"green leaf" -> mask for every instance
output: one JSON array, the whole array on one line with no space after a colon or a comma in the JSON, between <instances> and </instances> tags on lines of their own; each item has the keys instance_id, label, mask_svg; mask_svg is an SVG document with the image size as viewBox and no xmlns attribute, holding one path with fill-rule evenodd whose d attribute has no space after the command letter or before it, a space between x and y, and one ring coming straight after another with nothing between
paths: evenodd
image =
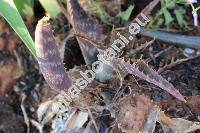
<instances>
[{"instance_id":1,"label":"green leaf","mask_svg":"<svg viewBox=\"0 0 200 133\"><path fill-rule=\"evenodd\" d=\"M177 2L175 3L184 4L188 4L186 0L174 0Z\"/></svg>"},{"instance_id":2,"label":"green leaf","mask_svg":"<svg viewBox=\"0 0 200 133\"><path fill-rule=\"evenodd\" d=\"M175 8L176 3L175 2L174 0L165 0L166 6L166 8L171 9Z\"/></svg>"},{"instance_id":3,"label":"green leaf","mask_svg":"<svg viewBox=\"0 0 200 133\"><path fill-rule=\"evenodd\" d=\"M33 41L23 21L13 1L14 0L0 0L0 15L4 17L9 24L14 30L21 39L25 44L32 54L36 57L35 46Z\"/></svg>"},{"instance_id":4,"label":"green leaf","mask_svg":"<svg viewBox=\"0 0 200 133\"><path fill-rule=\"evenodd\" d=\"M122 12L119 14L117 16L122 18L123 20L128 21L134 8L133 4L132 6L131 4L126 11Z\"/></svg>"},{"instance_id":5,"label":"green leaf","mask_svg":"<svg viewBox=\"0 0 200 133\"><path fill-rule=\"evenodd\" d=\"M165 24L166 26L169 25L172 21L173 23L173 19L174 20L169 12L166 8L161 9L163 10L163 12L165 19Z\"/></svg>"},{"instance_id":6,"label":"green leaf","mask_svg":"<svg viewBox=\"0 0 200 133\"><path fill-rule=\"evenodd\" d=\"M55 18L61 11L60 7L56 0L39 0L41 4L46 11L47 12L48 12L51 17Z\"/></svg>"},{"instance_id":7,"label":"green leaf","mask_svg":"<svg viewBox=\"0 0 200 133\"><path fill-rule=\"evenodd\" d=\"M185 19L184 21L184 16L183 15L185 14L185 10L184 9L180 7L181 8L176 9L174 12L176 16L176 18L180 27L183 27L184 25Z\"/></svg>"},{"instance_id":8,"label":"green leaf","mask_svg":"<svg viewBox=\"0 0 200 133\"><path fill-rule=\"evenodd\" d=\"M160 18L156 24L154 28L157 28L161 27L162 23L163 25L164 19Z\"/></svg>"},{"instance_id":9,"label":"green leaf","mask_svg":"<svg viewBox=\"0 0 200 133\"><path fill-rule=\"evenodd\" d=\"M24 1L20 0L13 0L15 4L16 8L17 6L18 11L21 15L22 17L29 16L33 16L34 14L33 8L34 4L34 0L22 0Z\"/></svg>"},{"instance_id":10,"label":"green leaf","mask_svg":"<svg viewBox=\"0 0 200 133\"><path fill-rule=\"evenodd\" d=\"M105 12L99 3L100 2L98 2L94 0L90 0L91 4L92 7L90 8L93 8L95 12L97 15L97 17L99 17L103 23L108 24L110 24L109 20L110 16Z\"/></svg>"}]
</instances>

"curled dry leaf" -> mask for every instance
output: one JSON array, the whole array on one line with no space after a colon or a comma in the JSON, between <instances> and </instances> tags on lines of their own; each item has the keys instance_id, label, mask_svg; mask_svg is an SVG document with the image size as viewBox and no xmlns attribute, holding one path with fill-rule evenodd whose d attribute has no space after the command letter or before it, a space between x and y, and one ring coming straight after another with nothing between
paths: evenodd
<instances>
[{"instance_id":1,"label":"curled dry leaf","mask_svg":"<svg viewBox=\"0 0 200 133\"><path fill-rule=\"evenodd\" d=\"M134 96L130 96L126 97L121 101L120 102L118 106L120 107L120 111L118 115L117 116L118 127L124 132L129 133L138 133L143 130L143 129L145 126L146 120L147 122L150 111L154 108L153 104L149 98L143 95L136 95ZM146 128L147 130L147 127Z\"/></svg>"},{"instance_id":2,"label":"curled dry leaf","mask_svg":"<svg viewBox=\"0 0 200 133\"><path fill-rule=\"evenodd\" d=\"M158 120L158 117L160 109L156 107L155 107L151 109L149 113L148 118L142 131L142 133L153 133L155 129L157 120Z\"/></svg>"},{"instance_id":3,"label":"curled dry leaf","mask_svg":"<svg viewBox=\"0 0 200 133\"><path fill-rule=\"evenodd\" d=\"M5 62L0 64L0 97L2 94L3 96L5 92L12 88L14 84L16 79L20 77L23 73L22 69L21 68L18 64L17 62L11 61L7 61Z\"/></svg>"},{"instance_id":4,"label":"curled dry leaf","mask_svg":"<svg viewBox=\"0 0 200 133\"><path fill-rule=\"evenodd\" d=\"M53 100L49 100L49 101L44 102L41 104L40 105L37 111L38 121L41 122L44 118L48 110L53 103L54 101Z\"/></svg>"},{"instance_id":5,"label":"curled dry leaf","mask_svg":"<svg viewBox=\"0 0 200 133\"><path fill-rule=\"evenodd\" d=\"M61 95L57 95L57 96L54 100L50 100L45 102L41 104L40 105L37 111L38 121L43 125L44 125L53 119L55 116L59 116L63 114L67 115L67 112L69 112L69 110L66 106L64 102L62 102L62 97ZM60 99L57 97L61 96Z\"/></svg>"},{"instance_id":6,"label":"curled dry leaf","mask_svg":"<svg viewBox=\"0 0 200 133\"><path fill-rule=\"evenodd\" d=\"M194 122L190 121L180 118L170 118L166 116L163 112L160 112L159 119L160 124L161 122L162 127L165 132L166 133L172 133L170 132L177 133L188 133L194 131L198 129L200 129L200 122Z\"/></svg>"},{"instance_id":7,"label":"curled dry leaf","mask_svg":"<svg viewBox=\"0 0 200 133\"><path fill-rule=\"evenodd\" d=\"M180 118L171 118L165 115L158 107L154 106L154 103L147 97L143 95L137 95L133 96L125 97L119 104L120 110L118 115L117 116L118 127L124 132L129 133L140 133L138 132L145 133L153 133L156 125L156 122L159 122L161 124L162 128L165 133L187 133L200 129L200 122L194 122L190 121Z\"/></svg>"},{"instance_id":8,"label":"curled dry leaf","mask_svg":"<svg viewBox=\"0 0 200 133\"><path fill-rule=\"evenodd\" d=\"M66 124L68 129L73 129L71 130L77 131L82 128L82 127L88 119L89 115L87 112L74 111L70 116L67 122L67 124Z\"/></svg>"}]
</instances>

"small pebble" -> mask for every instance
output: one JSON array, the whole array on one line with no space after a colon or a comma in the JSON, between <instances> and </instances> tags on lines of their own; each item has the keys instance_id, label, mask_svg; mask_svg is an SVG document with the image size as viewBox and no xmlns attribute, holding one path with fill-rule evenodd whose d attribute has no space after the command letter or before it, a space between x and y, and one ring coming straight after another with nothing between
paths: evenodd
<instances>
[{"instance_id":1,"label":"small pebble","mask_svg":"<svg viewBox=\"0 0 200 133\"><path fill-rule=\"evenodd\" d=\"M149 51L153 51L153 47L151 45L149 48Z\"/></svg>"},{"instance_id":2,"label":"small pebble","mask_svg":"<svg viewBox=\"0 0 200 133\"><path fill-rule=\"evenodd\" d=\"M193 49L189 48L185 48L183 54L187 57L193 56L196 55L196 51Z\"/></svg>"},{"instance_id":3,"label":"small pebble","mask_svg":"<svg viewBox=\"0 0 200 133\"><path fill-rule=\"evenodd\" d=\"M40 100L39 96L38 95L34 90L32 93L31 91L31 94L33 97L35 101L39 102Z\"/></svg>"},{"instance_id":4,"label":"small pebble","mask_svg":"<svg viewBox=\"0 0 200 133\"><path fill-rule=\"evenodd\" d=\"M21 90L18 86L14 86L14 91L16 92L20 92Z\"/></svg>"},{"instance_id":5,"label":"small pebble","mask_svg":"<svg viewBox=\"0 0 200 133\"><path fill-rule=\"evenodd\" d=\"M30 109L31 112L35 112L35 108L31 106Z\"/></svg>"}]
</instances>

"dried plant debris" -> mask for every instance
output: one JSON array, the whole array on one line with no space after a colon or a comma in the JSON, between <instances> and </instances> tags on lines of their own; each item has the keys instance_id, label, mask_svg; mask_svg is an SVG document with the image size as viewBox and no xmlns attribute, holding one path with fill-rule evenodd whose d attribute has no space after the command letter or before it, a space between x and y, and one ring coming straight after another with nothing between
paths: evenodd
<instances>
[{"instance_id":1,"label":"dried plant debris","mask_svg":"<svg viewBox=\"0 0 200 133\"><path fill-rule=\"evenodd\" d=\"M149 113L148 118L146 122L142 131L142 133L153 133L155 129L156 125L156 124L160 110L158 107L155 107L151 109Z\"/></svg>"},{"instance_id":2,"label":"dried plant debris","mask_svg":"<svg viewBox=\"0 0 200 133\"><path fill-rule=\"evenodd\" d=\"M0 20L0 52L7 53L13 53L13 52L18 44L20 43L20 40L19 39L14 32L10 31L10 29L8 25L7 25L5 20L1 17Z\"/></svg>"},{"instance_id":3,"label":"dried plant debris","mask_svg":"<svg viewBox=\"0 0 200 133\"><path fill-rule=\"evenodd\" d=\"M41 104L40 105L37 111L38 121L43 124L47 123L48 122L52 119L52 116L53 118L55 114L52 113L52 115L48 115L50 109L51 110L52 110L51 105L52 105L54 101L53 100L49 100L47 101L46 101ZM49 117L50 118L45 118L45 117Z\"/></svg>"},{"instance_id":4,"label":"dried plant debris","mask_svg":"<svg viewBox=\"0 0 200 133\"><path fill-rule=\"evenodd\" d=\"M66 124L67 128L72 130L77 131L82 128L85 123L88 119L89 115L87 112L74 111L70 116Z\"/></svg>"},{"instance_id":5,"label":"dried plant debris","mask_svg":"<svg viewBox=\"0 0 200 133\"><path fill-rule=\"evenodd\" d=\"M59 99L58 97L52 100L49 100L45 102L40 105L37 111L38 120L42 126L42 127L47 124L50 123L51 123L53 133L72 132L77 132L82 129L83 125L88 121L88 116L90 115L86 112L88 111L79 111L75 109L71 108L68 107L70 106L66 106L65 103L62 102L62 99Z\"/></svg>"},{"instance_id":6,"label":"dried plant debris","mask_svg":"<svg viewBox=\"0 0 200 133\"><path fill-rule=\"evenodd\" d=\"M198 129L200 129L200 122L193 122L180 118L172 118L168 117L162 112L160 112L159 119L158 121L160 122L165 133L188 133L194 131Z\"/></svg>"},{"instance_id":7,"label":"dried plant debris","mask_svg":"<svg viewBox=\"0 0 200 133\"><path fill-rule=\"evenodd\" d=\"M0 105L0 132L5 133L24 133L26 130L25 123L24 125L23 117L19 115L16 114L14 108L10 105L7 103L5 103L9 101L3 101L1 98Z\"/></svg>"},{"instance_id":8,"label":"dried plant debris","mask_svg":"<svg viewBox=\"0 0 200 133\"><path fill-rule=\"evenodd\" d=\"M154 108L154 106L151 100L147 97L143 95L131 95L133 96L126 97L121 101L120 101L118 106L120 109L120 111L118 115L117 114L117 118L118 128L120 128L123 132L130 133L137 133L143 130L145 124L148 118L148 115L150 111Z\"/></svg>"},{"instance_id":9,"label":"dried plant debris","mask_svg":"<svg viewBox=\"0 0 200 133\"><path fill-rule=\"evenodd\" d=\"M126 97L119 102L118 107L120 108L116 118L118 124L118 128L119 128L123 131L121 132L132 133L140 133L138 132L147 133L153 133L155 129L156 123L157 122L161 123L164 132L167 133L186 133L194 131L198 129L200 129L200 123L198 122L193 122L180 118L173 118L167 117L156 105L155 107L155 103L150 100L147 96L136 94L138 95L133 95Z\"/></svg>"},{"instance_id":10,"label":"dried plant debris","mask_svg":"<svg viewBox=\"0 0 200 133\"><path fill-rule=\"evenodd\" d=\"M0 63L0 96L5 95L3 94L12 88L14 84L16 79L20 77L23 73L21 66L15 61L8 61L10 60L3 62Z\"/></svg>"}]
</instances>

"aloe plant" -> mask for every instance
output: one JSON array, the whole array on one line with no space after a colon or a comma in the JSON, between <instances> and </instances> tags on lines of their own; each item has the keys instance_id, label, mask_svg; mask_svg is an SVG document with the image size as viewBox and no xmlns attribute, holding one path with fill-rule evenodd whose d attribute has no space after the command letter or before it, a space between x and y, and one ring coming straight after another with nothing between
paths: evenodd
<instances>
[{"instance_id":1,"label":"aloe plant","mask_svg":"<svg viewBox=\"0 0 200 133\"><path fill-rule=\"evenodd\" d=\"M105 46L100 43L109 43L110 42L105 42L104 37L105 36L102 32L103 30L100 25L91 20L80 6L76 0L69 0L67 4L68 5L68 9L71 20L70 21L75 31L75 34L77 34L77 39L78 41L84 56L85 56L86 62L87 60L91 61L88 63L93 63L94 60L89 60L91 59L95 59L96 55L97 56L95 52L104 51L103 46ZM174 96L178 99L185 102L185 100L183 96L179 93L179 91L174 88L174 86L152 69L146 64L142 62L138 61L139 65L140 66L133 66L129 63L125 62L119 62L118 58L114 64L111 60L110 65L104 64L103 66L103 70L100 74L98 73L97 72L95 76L99 78L98 80L101 81L101 78L105 78L108 74L110 79L114 74L113 69L108 66L112 66L114 67L119 65L122 69L116 68L120 71L125 71L125 73L129 72L127 73L134 75L155 85L158 86L164 90L165 90ZM94 53L93 49L96 50Z\"/></svg>"},{"instance_id":2,"label":"aloe plant","mask_svg":"<svg viewBox=\"0 0 200 133\"><path fill-rule=\"evenodd\" d=\"M36 27L35 34L36 49L36 53L40 69L45 79L52 89L59 90L67 91L70 87L71 85L71 80L67 73L65 73L65 69L59 54L59 52L57 48L56 43L52 30L51 26L48 22L49 18L47 15L47 17L43 17L38 23Z\"/></svg>"},{"instance_id":3,"label":"aloe plant","mask_svg":"<svg viewBox=\"0 0 200 133\"><path fill-rule=\"evenodd\" d=\"M65 73L65 69L59 56L58 50L55 44L55 40L51 31L51 27L46 20L49 18L45 18L38 22L35 34L37 46L37 58L42 72L46 80L51 87L57 90L67 91L72 84L69 75ZM68 0L68 10L70 11L70 15L72 19L70 21L74 29L82 51L86 61L89 64L93 63L96 59L97 54L102 48L102 43L105 43L106 36L103 34L101 26L92 21L78 4L76 0ZM11 0L0 0L0 14L4 17L19 36L34 56L36 55L35 45L21 17L13 1ZM159 75L145 64L142 64L142 70L137 69L137 67L131 66L127 62L120 65L125 65L128 72L156 85L165 90L176 97L181 101L185 101L181 94L166 80ZM107 72L112 76L113 71L110 67L105 64L103 68L103 73ZM94 42L95 42L100 46L95 45Z\"/></svg>"}]
</instances>

